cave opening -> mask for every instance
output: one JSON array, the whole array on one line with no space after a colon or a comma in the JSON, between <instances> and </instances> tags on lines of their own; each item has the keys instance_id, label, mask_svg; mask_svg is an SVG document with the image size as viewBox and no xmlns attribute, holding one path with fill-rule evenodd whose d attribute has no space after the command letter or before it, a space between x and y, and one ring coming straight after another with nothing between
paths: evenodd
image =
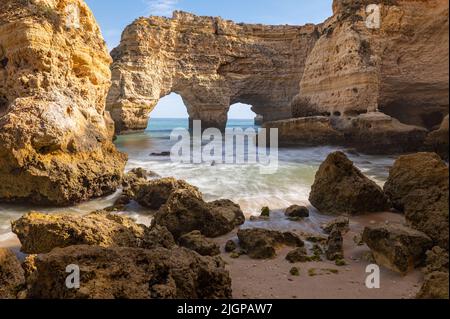
<instances>
[{"instance_id":1,"label":"cave opening","mask_svg":"<svg viewBox=\"0 0 450 319\"><path fill-rule=\"evenodd\" d=\"M164 131L182 127L183 128L189 128L189 117L186 106L184 103L182 97L178 94L173 92L160 99L155 107L151 110L146 131Z\"/></svg>"},{"instance_id":2,"label":"cave opening","mask_svg":"<svg viewBox=\"0 0 450 319\"><path fill-rule=\"evenodd\" d=\"M252 110L252 106L248 104L240 103L236 103L231 105L228 113L227 128L240 127L252 127L256 125L259 120L260 116Z\"/></svg>"}]
</instances>

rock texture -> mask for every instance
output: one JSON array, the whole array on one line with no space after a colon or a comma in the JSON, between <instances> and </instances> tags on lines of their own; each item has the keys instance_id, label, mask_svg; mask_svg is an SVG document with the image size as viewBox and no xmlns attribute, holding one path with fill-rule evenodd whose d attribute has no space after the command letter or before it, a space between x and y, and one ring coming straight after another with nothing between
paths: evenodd
<instances>
[{"instance_id":1,"label":"rock texture","mask_svg":"<svg viewBox=\"0 0 450 319\"><path fill-rule=\"evenodd\" d=\"M180 246L187 248L196 252L203 256L215 256L220 254L220 247L216 243L209 239L203 236L200 231L194 231L184 235L180 237L179 242L178 240Z\"/></svg>"},{"instance_id":2,"label":"rock texture","mask_svg":"<svg viewBox=\"0 0 450 319\"><path fill-rule=\"evenodd\" d=\"M280 128L280 141L299 144L325 144L352 144L362 151L372 153L384 153L416 151L423 147L428 130L436 130L449 112L448 78L449 54L449 35L448 2L444 0L433 1L389 0L365 1L334 0L333 5L334 15L319 27L319 38L308 56L300 85L299 93L292 101L293 117L297 120L265 123L266 127ZM373 15L367 5L378 4L380 19L380 27L373 27L366 25ZM444 150L441 137L437 141L433 135L428 147L437 147ZM317 139L308 134L309 127L321 133ZM312 120L318 116L329 116L329 124L324 120Z\"/></svg>"},{"instance_id":3,"label":"rock texture","mask_svg":"<svg viewBox=\"0 0 450 319\"><path fill-rule=\"evenodd\" d=\"M247 253L250 258L257 259L267 259L276 257L276 252L277 248L284 245L298 247L304 247L304 243L298 235L290 232L284 232L275 231L259 228L253 228L251 229L242 229L238 231L239 244L243 250Z\"/></svg>"},{"instance_id":4,"label":"rock texture","mask_svg":"<svg viewBox=\"0 0 450 319\"><path fill-rule=\"evenodd\" d=\"M343 152L336 152L329 155L320 167L316 175L314 183L312 187L309 199L312 205L322 212L332 214L360 214L370 212L378 212L388 210L390 205L387 198L380 187L361 173L346 156Z\"/></svg>"},{"instance_id":5,"label":"rock texture","mask_svg":"<svg viewBox=\"0 0 450 319\"><path fill-rule=\"evenodd\" d=\"M167 202L156 214L153 223L157 225L164 226L178 239L182 235L198 230L204 235L211 238L222 236L230 232L235 228L245 222L245 217L239 206L228 200L221 200L208 203L199 198L197 192L192 192L188 189L183 189L174 192L169 198Z\"/></svg>"},{"instance_id":6,"label":"rock texture","mask_svg":"<svg viewBox=\"0 0 450 319\"><path fill-rule=\"evenodd\" d=\"M431 239L423 233L413 229L400 225L384 225L382 226L374 226L366 227L363 234L363 240L370 248L378 265L382 265L391 270L404 274L418 266L425 264L427 250L433 246Z\"/></svg>"},{"instance_id":7,"label":"rock texture","mask_svg":"<svg viewBox=\"0 0 450 319\"><path fill-rule=\"evenodd\" d=\"M429 133L425 142L433 151L437 153L445 160L449 161L449 116L447 115L443 122L439 128L439 129L433 131Z\"/></svg>"},{"instance_id":8,"label":"rock texture","mask_svg":"<svg viewBox=\"0 0 450 319\"><path fill-rule=\"evenodd\" d=\"M224 299L231 298L231 280L221 259L201 256L194 252L183 248L175 248L171 250L160 248L149 250L130 248L108 248L85 246L73 246L62 249L56 249L47 255L40 255L35 258L35 270L28 279L27 298L52 299ZM80 289L67 289L65 284L67 276L66 267L74 263L80 267Z\"/></svg>"},{"instance_id":9,"label":"rock texture","mask_svg":"<svg viewBox=\"0 0 450 319\"><path fill-rule=\"evenodd\" d=\"M440 158L436 153L418 153L399 157L392 168L388 179L384 187L385 192L388 196L396 208L405 212L406 220L410 226L425 233L432 238L436 245L448 250L449 232L449 168Z\"/></svg>"},{"instance_id":10,"label":"rock texture","mask_svg":"<svg viewBox=\"0 0 450 319\"><path fill-rule=\"evenodd\" d=\"M36 212L32 212L12 223L12 230L20 239L22 246L21 250L28 254L38 254L47 253L56 248L63 248L75 245L93 245L103 247L131 247L151 249L159 247L170 248L176 245L172 234L164 227L156 226L149 228L137 224L127 217L103 212L96 212L83 216L77 216L66 214L44 214Z\"/></svg>"},{"instance_id":11,"label":"rock texture","mask_svg":"<svg viewBox=\"0 0 450 319\"><path fill-rule=\"evenodd\" d=\"M138 19L125 29L121 43L112 53L114 61L112 68L112 85L108 98L108 107L116 124L117 132L121 132L146 129L149 115L160 99L172 92L178 93L183 99L191 120L201 120L204 127L225 128L229 106L239 102L252 105L254 111L266 120L276 120L291 117L290 101L296 95L307 57L318 37L318 28L312 24L301 27L291 26L271 26L238 24L218 18L196 16L182 12L175 12L172 19L156 17Z\"/></svg>"},{"instance_id":12,"label":"rock texture","mask_svg":"<svg viewBox=\"0 0 450 319\"><path fill-rule=\"evenodd\" d=\"M126 157L118 152L112 143L114 122L104 108L111 75L109 68L111 60L92 13L82 0L3 0L0 6L0 201L13 202L23 201L42 204L67 205L113 192L120 183Z\"/></svg>"},{"instance_id":13,"label":"rock texture","mask_svg":"<svg viewBox=\"0 0 450 319\"><path fill-rule=\"evenodd\" d=\"M19 291L24 287L25 281L24 272L17 257L8 249L0 248L0 299L16 299Z\"/></svg>"},{"instance_id":14,"label":"rock texture","mask_svg":"<svg viewBox=\"0 0 450 319\"><path fill-rule=\"evenodd\" d=\"M425 277L425 281L419 292L416 297L419 299L444 299L449 300L449 272L433 272Z\"/></svg>"}]
</instances>

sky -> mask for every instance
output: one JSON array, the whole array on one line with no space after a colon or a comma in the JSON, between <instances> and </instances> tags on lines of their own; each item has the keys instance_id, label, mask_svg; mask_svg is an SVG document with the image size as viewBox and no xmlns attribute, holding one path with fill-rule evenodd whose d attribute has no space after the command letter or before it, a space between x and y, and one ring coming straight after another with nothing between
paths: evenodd
<instances>
[{"instance_id":1,"label":"sky","mask_svg":"<svg viewBox=\"0 0 450 319\"><path fill-rule=\"evenodd\" d=\"M303 25L307 23L320 23L332 15L332 0L207 0L85 0L93 12L99 24L110 51L119 44L122 31L138 17L154 15L171 17L174 10L180 10L190 12L198 15L217 16L237 22L251 23ZM154 118L182 118L187 117L186 109L180 97L175 94L171 94L161 100L156 108L150 115ZM250 111L250 107L240 104L232 107L229 113L229 118L245 119L255 117L254 113Z\"/></svg>"}]
</instances>

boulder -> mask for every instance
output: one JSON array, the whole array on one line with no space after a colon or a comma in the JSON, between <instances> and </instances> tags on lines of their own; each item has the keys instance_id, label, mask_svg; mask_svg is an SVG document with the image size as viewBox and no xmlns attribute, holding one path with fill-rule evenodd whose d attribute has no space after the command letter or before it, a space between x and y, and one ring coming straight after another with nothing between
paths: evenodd
<instances>
[{"instance_id":1,"label":"boulder","mask_svg":"<svg viewBox=\"0 0 450 319\"><path fill-rule=\"evenodd\" d=\"M202 195L197 188L191 185L186 182L181 180L177 180L173 178L164 178L162 179L154 180L143 183L139 183L131 187L134 194L134 200L144 207L156 210L160 209L168 200L173 193L179 190L185 190L189 191L191 195L195 196L200 199L202 198Z\"/></svg>"},{"instance_id":2,"label":"boulder","mask_svg":"<svg viewBox=\"0 0 450 319\"><path fill-rule=\"evenodd\" d=\"M310 261L310 257L308 257L307 251L305 247L301 247L294 249L295 250L289 252L286 257L286 260L290 262L291 263L307 262Z\"/></svg>"},{"instance_id":3,"label":"boulder","mask_svg":"<svg viewBox=\"0 0 450 319\"><path fill-rule=\"evenodd\" d=\"M225 252L230 253L234 252L237 248L237 244L232 240L228 240L226 243L225 248Z\"/></svg>"},{"instance_id":4,"label":"boulder","mask_svg":"<svg viewBox=\"0 0 450 319\"><path fill-rule=\"evenodd\" d=\"M432 240L425 234L416 230L401 225L393 224L391 225L370 226L365 228L363 235L363 239L372 252L378 265L381 265L398 273L405 274L416 267L425 264L426 253L432 246Z\"/></svg>"},{"instance_id":5,"label":"boulder","mask_svg":"<svg viewBox=\"0 0 450 319\"><path fill-rule=\"evenodd\" d=\"M19 261L15 255L8 249L0 248L0 299L16 299L19 292L23 287L24 289L25 281L24 272Z\"/></svg>"},{"instance_id":6,"label":"boulder","mask_svg":"<svg viewBox=\"0 0 450 319\"><path fill-rule=\"evenodd\" d=\"M229 274L225 269L223 261L219 258L204 257L192 251L182 248L175 248L170 250L163 248L148 250L133 248L78 246L73 246L61 249L55 249L51 253L37 256L34 261L36 269L28 279L28 298L35 299L224 299L231 298L231 280ZM67 265L77 265L80 269L80 289L68 289L65 284L67 276L66 269Z\"/></svg>"},{"instance_id":7,"label":"boulder","mask_svg":"<svg viewBox=\"0 0 450 319\"><path fill-rule=\"evenodd\" d=\"M331 233L335 228L339 231L344 234L348 232L350 229L350 225L349 218L344 217L340 217L338 218L330 221L322 225L321 228L323 229L326 234L331 234Z\"/></svg>"},{"instance_id":8,"label":"boulder","mask_svg":"<svg viewBox=\"0 0 450 319\"><path fill-rule=\"evenodd\" d=\"M436 153L419 153L399 157L390 171L389 177L384 187L385 192L397 209L404 211L407 222L409 226L423 232L432 238L435 244L447 250L448 250L449 230L449 168Z\"/></svg>"},{"instance_id":9,"label":"boulder","mask_svg":"<svg viewBox=\"0 0 450 319\"><path fill-rule=\"evenodd\" d=\"M291 205L293 206L288 207L285 212L285 215L290 218L305 218L309 217L309 211L307 207L303 206L295 205Z\"/></svg>"},{"instance_id":10,"label":"boulder","mask_svg":"<svg viewBox=\"0 0 450 319\"><path fill-rule=\"evenodd\" d=\"M143 239L138 248L151 249L162 247L162 248L171 249L177 245L173 236L166 227L157 225L152 225L151 227L145 228Z\"/></svg>"},{"instance_id":11,"label":"boulder","mask_svg":"<svg viewBox=\"0 0 450 319\"><path fill-rule=\"evenodd\" d=\"M180 246L187 248L196 252L203 256L215 256L220 254L220 247L216 243L202 235L200 231L194 231L180 237L178 242Z\"/></svg>"},{"instance_id":12,"label":"boulder","mask_svg":"<svg viewBox=\"0 0 450 319\"><path fill-rule=\"evenodd\" d=\"M255 259L269 259L275 257L277 248L284 245L296 247L304 247L304 243L299 236L290 232L284 232L270 230L259 228L254 228L250 229L242 229L238 231L239 243L242 249L246 251L249 257Z\"/></svg>"},{"instance_id":13,"label":"boulder","mask_svg":"<svg viewBox=\"0 0 450 319\"><path fill-rule=\"evenodd\" d=\"M449 272L449 253L440 247L436 246L429 250L426 254L426 266L424 270L425 273L429 274L435 272Z\"/></svg>"},{"instance_id":14,"label":"boulder","mask_svg":"<svg viewBox=\"0 0 450 319\"><path fill-rule=\"evenodd\" d=\"M153 223L158 225L165 226L173 234L176 239L185 234L198 230L204 235L211 238L222 236L230 232L235 228L245 222L245 217L239 206L228 200L223 200L207 203L198 197L198 193L187 189L175 191L170 197L167 202L156 214Z\"/></svg>"},{"instance_id":15,"label":"boulder","mask_svg":"<svg viewBox=\"0 0 450 319\"><path fill-rule=\"evenodd\" d=\"M327 241L325 254L326 253L327 260L334 261L341 260L344 258L343 243L343 236L341 232L336 228L334 228L330 234Z\"/></svg>"},{"instance_id":16,"label":"boulder","mask_svg":"<svg viewBox=\"0 0 450 319\"><path fill-rule=\"evenodd\" d=\"M136 224L130 219L126 217L102 212L96 212L83 216L78 216L66 214L45 214L37 212L32 212L25 215L16 221L12 222L12 230L19 238L22 244L22 251L29 254L36 254L47 253L56 248L62 248L74 245L93 245L105 247L139 247L144 237L145 230L145 226Z\"/></svg>"},{"instance_id":17,"label":"boulder","mask_svg":"<svg viewBox=\"0 0 450 319\"><path fill-rule=\"evenodd\" d=\"M313 206L323 213L338 214L360 214L370 212L378 212L387 210L390 206L387 198L380 187L361 173L346 156L343 152L336 152L329 155L327 159L321 165L316 175L314 183L312 187L309 199Z\"/></svg>"},{"instance_id":18,"label":"boulder","mask_svg":"<svg viewBox=\"0 0 450 319\"><path fill-rule=\"evenodd\" d=\"M449 272L433 272L425 277L424 283L416 297L418 299L442 299L449 300Z\"/></svg>"}]
</instances>

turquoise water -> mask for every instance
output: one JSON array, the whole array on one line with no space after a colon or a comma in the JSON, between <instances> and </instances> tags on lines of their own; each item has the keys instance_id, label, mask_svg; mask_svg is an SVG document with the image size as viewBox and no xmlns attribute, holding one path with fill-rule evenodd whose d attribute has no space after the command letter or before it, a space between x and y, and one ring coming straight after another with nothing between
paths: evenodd
<instances>
[{"instance_id":1,"label":"turquoise water","mask_svg":"<svg viewBox=\"0 0 450 319\"><path fill-rule=\"evenodd\" d=\"M185 164L172 162L169 156L153 156L149 154L170 151L174 143L170 141L170 133L177 128L188 128L188 120L182 119L152 119L147 130L141 133L119 136L115 143L119 150L128 154L129 158L126 171L136 167L141 167L155 172L163 177L172 177L183 179L196 186L203 192L206 200L214 200L222 198L230 199L239 204L246 215L254 215L259 213L261 207L268 206L272 209L281 210L293 204L309 205L308 199L310 190L316 172L319 166L329 153L340 149L335 147L283 148L279 149L279 165L278 170L275 174L267 175L261 174L259 166L255 164L248 164L244 165L215 163L191 164ZM351 152L347 155L363 172L382 186L388 175L389 169L395 158L391 156L378 156L358 155ZM15 219L34 208L26 205L17 206L0 204L0 245L13 237L10 231L10 221ZM77 214L87 213L97 209L101 209L111 205L120 193L120 190L115 194L65 209L43 208L39 210L46 212L65 212ZM135 205L130 207L123 213L132 216L139 222L148 223L151 217L147 212ZM312 216L301 226L308 230L316 230L325 218L312 209ZM228 128L240 127L245 128L253 127L253 120L229 120Z\"/></svg>"}]
</instances>

